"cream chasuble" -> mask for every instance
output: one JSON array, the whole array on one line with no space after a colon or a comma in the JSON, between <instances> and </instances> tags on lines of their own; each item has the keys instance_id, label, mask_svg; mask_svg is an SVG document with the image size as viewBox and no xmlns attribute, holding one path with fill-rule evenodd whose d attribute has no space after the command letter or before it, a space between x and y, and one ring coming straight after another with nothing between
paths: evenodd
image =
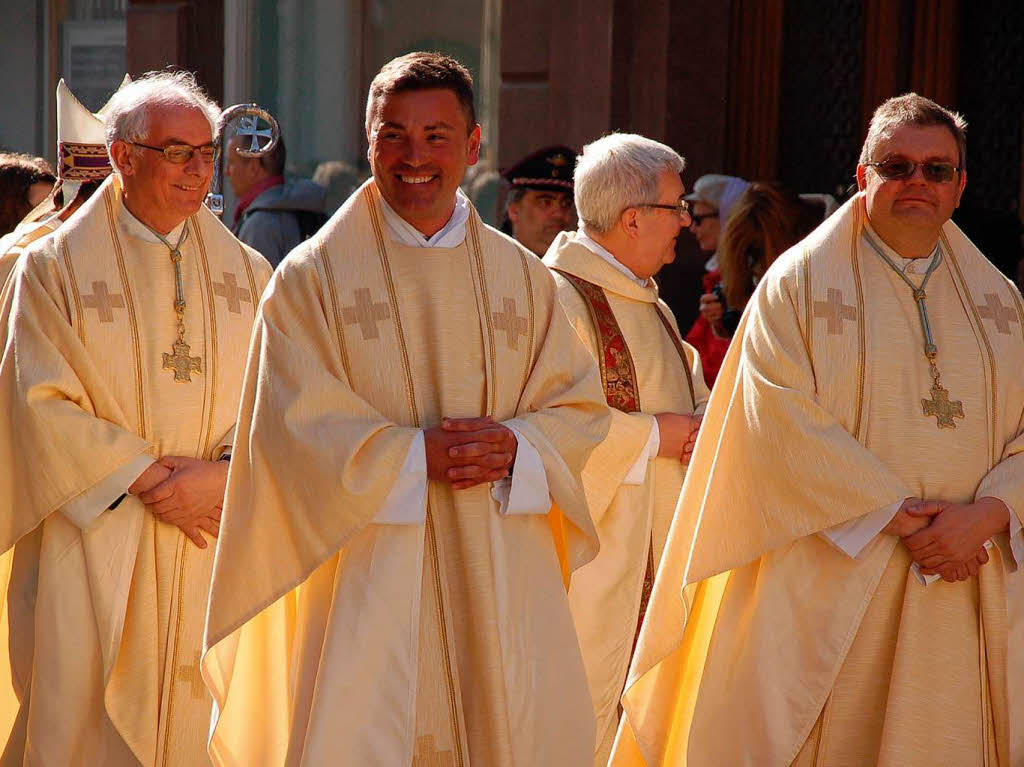
<instances>
[{"instance_id":1,"label":"cream chasuble","mask_svg":"<svg viewBox=\"0 0 1024 767\"><path fill-rule=\"evenodd\" d=\"M2 550L14 549L7 600L13 685L22 704L1 763L5 765L201 765L205 762L211 700L201 680L199 661L214 546L200 551L175 527L156 520L135 497L126 497L112 512L80 507L78 498L142 456L180 455L213 460L232 442L246 350L258 299L271 271L260 255L242 245L204 208L188 220L188 236L181 249L188 344L202 362L189 383L176 382L163 362L176 336L174 271L167 246L138 237L141 225L124 209L117 179L111 177L69 222L25 252L13 273L0 319L10 330L0 370L0 408L10 415L0 441L3 472L1 507L13 510L2 524Z\"/></svg>"},{"instance_id":2,"label":"cream chasuble","mask_svg":"<svg viewBox=\"0 0 1024 767\"><path fill-rule=\"evenodd\" d=\"M612 765L933 765L1016 766L1024 760L1022 692L1024 688L1024 586L1006 534L997 535L990 562L968 582L922 584L909 574L910 556L897 538L878 534L855 559L816 534L913 496L963 502L992 495L1019 512L1024 508L1024 309L1017 291L950 222L942 230L943 261L927 286L929 309L944 385L964 409L954 428L938 428L936 415L923 412L931 384L916 304L908 287L864 240L864 202L857 196L775 264L758 287L712 393L627 683Z\"/></svg>"},{"instance_id":3,"label":"cream chasuble","mask_svg":"<svg viewBox=\"0 0 1024 767\"><path fill-rule=\"evenodd\" d=\"M684 468L678 459L659 457L648 460L644 451L652 428L653 414L664 412L687 413L702 411L708 395L697 352L680 338L669 309L658 298L657 288L651 280L643 287L582 244L574 234L561 233L545 257L545 263L554 270L559 299L571 323L595 359L610 353L619 364L604 366L605 389L609 392L609 383L634 389L638 401L632 408L612 410L612 424L607 438L590 456L582 478L601 544L598 557L573 575L569 598L587 673L597 721L597 754L594 762L603 767L608 758L619 717L619 701L639 627L684 478ZM625 349L619 351L578 290L562 272L601 288L619 329ZM640 458L647 466L641 484L627 484L627 471ZM670 337L660 315L671 320L676 342ZM678 342L685 351L685 362L680 356ZM693 379L693 400L688 382Z\"/></svg>"},{"instance_id":4,"label":"cream chasuble","mask_svg":"<svg viewBox=\"0 0 1024 767\"><path fill-rule=\"evenodd\" d=\"M212 588L203 669L219 712L209 749L217 765L325 765L490 767L587 764L593 752L594 726L587 688L562 576L593 558L598 545L578 476L589 454L607 433L608 419L595 366L560 310L551 276L540 261L482 223L474 209L459 248L414 248L395 243L382 219L377 189L371 180L352 196L318 235L291 254L275 275L260 310L249 365ZM372 522L394 486L415 435L446 417L485 415L515 427L539 451L555 507L532 514L502 516L487 484L455 493L447 483L428 482L426 524L386 525Z\"/></svg>"},{"instance_id":5,"label":"cream chasuble","mask_svg":"<svg viewBox=\"0 0 1024 767\"><path fill-rule=\"evenodd\" d=\"M0 238L0 288L6 284L19 256L23 253L25 249L37 240L55 231L64 222L54 215L45 222L34 222L30 225L20 224L16 230L3 238Z\"/></svg>"}]
</instances>

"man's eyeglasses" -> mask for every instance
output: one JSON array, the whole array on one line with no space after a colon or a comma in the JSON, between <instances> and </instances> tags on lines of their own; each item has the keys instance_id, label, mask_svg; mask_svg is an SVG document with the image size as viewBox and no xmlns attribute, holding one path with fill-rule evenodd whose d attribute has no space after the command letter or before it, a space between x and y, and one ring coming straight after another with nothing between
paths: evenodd
<instances>
[{"instance_id":1,"label":"man's eyeglasses","mask_svg":"<svg viewBox=\"0 0 1024 767\"><path fill-rule=\"evenodd\" d=\"M719 213L718 211L702 214L691 211L690 215L693 226L700 226L704 220L712 218L719 218Z\"/></svg>"},{"instance_id":2,"label":"man's eyeglasses","mask_svg":"<svg viewBox=\"0 0 1024 767\"><path fill-rule=\"evenodd\" d=\"M213 143L200 146L194 146L187 144L172 144L165 147L158 147L146 145L138 142L128 142L136 146L162 153L165 159L172 164L184 164L190 161L194 153L198 152L202 160L207 163L213 163L217 155L217 146Z\"/></svg>"},{"instance_id":3,"label":"man's eyeglasses","mask_svg":"<svg viewBox=\"0 0 1024 767\"><path fill-rule=\"evenodd\" d=\"M961 169L951 163L926 161L922 163L916 163L904 158L893 158L878 162L870 162L864 164L870 167L874 167L880 176L886 180L907 180L913 177L918 167L922 168L922 173L925 180L935 183L948 183L954 180Z\"/></svg>"},{"instance_id":4,"label":"man's eyeglasses","mask_svg":"<svg viewBox=\"0 0 1024 767\"><path fill-rule=\"evenodd\" d=\"M665 209L675 211L680 218L692 216L690 208L689 202L681 199L678 203L674 204L650 203L638 205L637 207Z\"/></svg>"}]
</instances>

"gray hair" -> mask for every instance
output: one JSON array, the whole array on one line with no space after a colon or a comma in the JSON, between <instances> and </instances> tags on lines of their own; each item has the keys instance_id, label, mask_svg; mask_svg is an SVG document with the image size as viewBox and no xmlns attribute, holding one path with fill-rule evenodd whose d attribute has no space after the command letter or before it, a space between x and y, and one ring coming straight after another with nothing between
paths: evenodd
<instances>
[{"instance_id":1,"label":"gray hair","mask_svg":"<svg viewBox=\"0 0 1024 767\"><path fill-rule=\"evenodd\" d=\"M580 220L589 231L600 235L612 229L623 211L630 207L656 202L660 177L667 171L681 173L685 167L685 159L669 146L636 134L612 133L584 146L576 165L574 177L574 199Z\"/></svg>"},{"instance_id":2,"label":"gray hair","mask_svg":"<svg viewBox=\"0 0 1024 767\"><path fill-rule=\"evenodd\" d=\"M916 93L910 93L891 98L882 103L873 114L858 163L862 166L871 161L880 159L873 156L878 143L894 129L906 125L929 126L946 126L957 142L961 172L965 168L966 158L966 136L967 122L960 114L947 109L935 102Z\"/></svg>"},{"instance_id":3,"label":"gray hair","mask_svg":"<svg viewBox=\"0 0 1024 767\"><path fill-rule=\"evenodd\" d=\"M220 108L206 93L196 80L192 73L185 71L149 72L118 90L110 100L105 110L105 139L108 152L115 141L124 141L129 143L143 141L148 137L150 109L155 106L179 106L196 108L203 112L209 121L214 139L219 135L221 114ZM116 168L111 156L111 164Z\"/></svg>"}]
</instances>

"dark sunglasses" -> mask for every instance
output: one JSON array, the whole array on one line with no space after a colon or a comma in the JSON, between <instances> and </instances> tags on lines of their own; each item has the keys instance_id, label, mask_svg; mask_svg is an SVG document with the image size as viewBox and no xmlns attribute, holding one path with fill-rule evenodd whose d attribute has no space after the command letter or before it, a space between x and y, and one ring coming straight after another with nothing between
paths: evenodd
<instances>
[{"instance_id":1,"label":"dark sunglasses","mask_svg":"<svg viewBox=\"0 0 1024 767\"><path fill-rule=\"evenodd\" d=\"M172 164L184 164L191 160L194 153L198 152L202 160L207 163L212 163L216 159L218 148L214 143L201 146L194 146L187 144L172 144L165 147L156 147L130 141L133 145L162 153L165 159Z\"/></svg>"},{"instance_id":2,"label":"dark sunglasses","mask_svg":"<svg viewBox=\"0 0 1024 767\"><path fill-rule=\"evenodd\" d=\"M922 163L917 163L901 158L894 158L879 162L870 162L864 164L870 167L874 167L881 177L886 180L907 180L913 177L918 167L922 168L922 173L925 180L935 183L948 183L954 180L961 169L951 163L926 161Z\"/></svg>"},{"instance_id":3,"label":"dark sunglasses","mask_svg":"<svg viewBox=\"0 0 1024 767\"><path fill-rule=\"evenodd\" d=\"M702 214L697 214L691 210L690 216L693 226L700 226L704 220L712 218L719 218L719 213L718 211Z\"/></svg>"}]
</instances>

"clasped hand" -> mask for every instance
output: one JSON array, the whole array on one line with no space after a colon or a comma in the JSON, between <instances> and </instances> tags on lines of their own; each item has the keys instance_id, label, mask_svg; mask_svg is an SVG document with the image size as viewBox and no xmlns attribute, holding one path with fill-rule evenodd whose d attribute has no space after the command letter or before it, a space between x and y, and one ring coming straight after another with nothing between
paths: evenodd
<instances>
[{"instance_id":1,"label":"clasped hand","mask_svg":"<svg viewBox=\"0 0 1024 767\"><path fill-rule=\"evenodd\" d=\"M218 535L228 469L226 461L210 461L178 456L165 456L152 464L129 489L129 493L137 496L157 518L164 522L175 525L199 548L207 548L202 530L214 537Z\"/></svg>"},{"instance_id":2,"label":"clasped hand","mask_svg":"<svg viewBox=\"0 0 1024 767\"><path fill-rule=\"evenodd\" d=\"M430 480L449 482L457 490L500 480L510 475L514 465L518 444L515 435L508 427L496 422L489 416L477 418L444 418L442 425L424 430L427 475Z\"/></svg>"},{"instance_id":3,"label":"clasped hand","mask_svg":"<svg viewBox=\"0 0 1024 767\"><path fill-rule=\"evenodd\" d=\"M995 534L1008 529L1009 511L1003 502L993 498L984 498L969 504L907 498L883 532L901 538L923 575L939 574L946 582L961 581L976 575L981 567L988 562L989 556L983 545Z\"/></svg>"},{"instance_id":4,"label":"clasped hand","mask_svg":"<svg viewBox=\"0 0 1024 767\"><path fill-rule=\"evenodd\" d=\"M698 434L702 419L702 415L680 414L666 412L654 415L658 425L660 442L659 449L659 456L677 458L684 466L689 464Z\"/></svg>"}]
</instances>

